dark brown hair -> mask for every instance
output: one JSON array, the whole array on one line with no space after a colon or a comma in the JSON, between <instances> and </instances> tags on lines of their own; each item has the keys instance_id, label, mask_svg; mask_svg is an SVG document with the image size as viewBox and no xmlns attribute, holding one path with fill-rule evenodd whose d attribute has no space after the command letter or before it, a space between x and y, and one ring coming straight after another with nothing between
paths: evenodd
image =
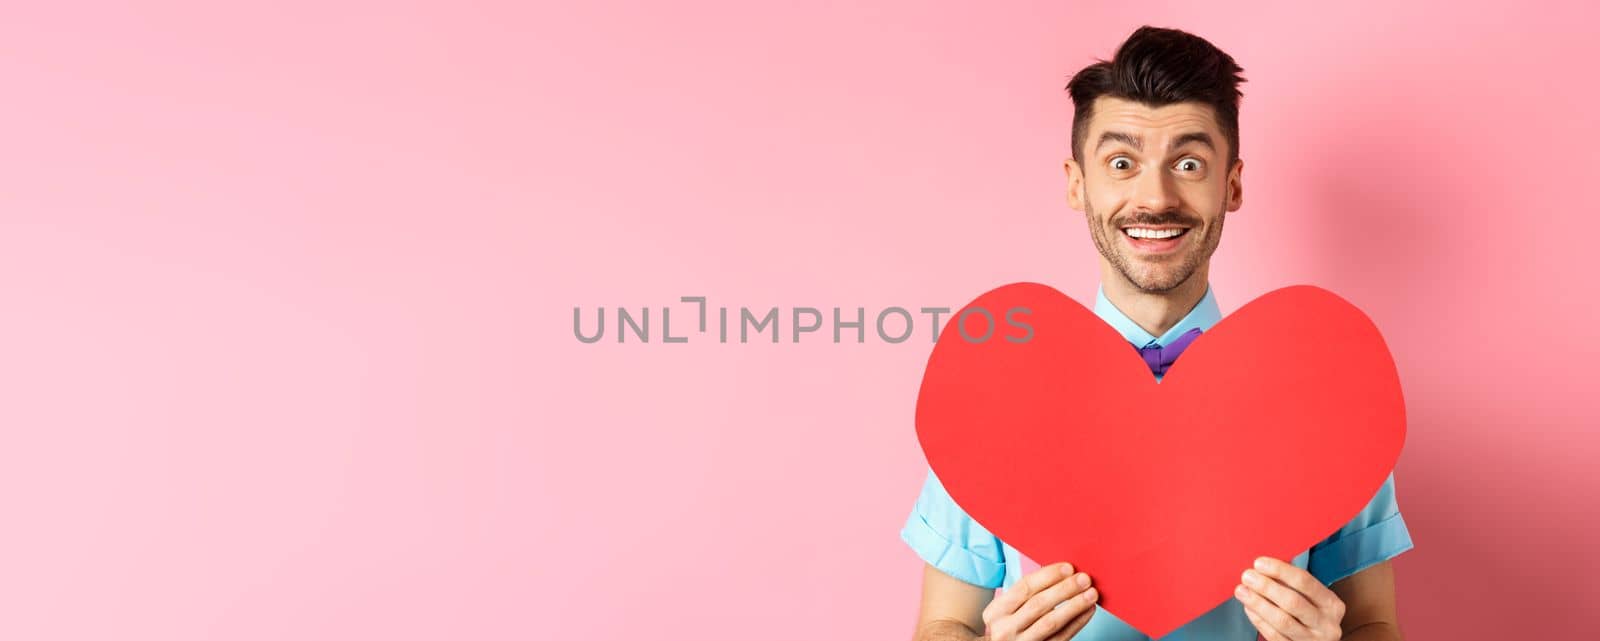
<instances>
[{"instance_id":1,"label":"dark brown hair","mask_svg":"<svg viewBox=\"0 0 1600 641\"><path fill-rule=\"evenodd\" d=\"M1110 61L1100 60L1076 73L1066 87L1074 104L1074 113L1071 145L1074 159L1081 163L1080 155L1096 98L1106 96L1134 101L1153 107L1183 102L1198 102L1212 106L1229 148L1229 168L1239 156L1238 107L1242 93L1237 86L1245 80L1240 74L1243 70L1233 58L1204 39L1183 31L1145 25L1139 28L1124 41Z\"/></svg>"}]
</instances>

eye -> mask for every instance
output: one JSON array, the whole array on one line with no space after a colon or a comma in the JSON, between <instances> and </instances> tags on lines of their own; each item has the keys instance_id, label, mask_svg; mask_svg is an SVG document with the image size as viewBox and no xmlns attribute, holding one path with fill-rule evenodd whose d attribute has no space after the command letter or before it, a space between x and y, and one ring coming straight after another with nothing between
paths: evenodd
<instances>
[{"instance_id":1,"label":"eye","mask_svg":"<svg viewBox=\"0 0 1600 641\"><path fill-rule=\"evenodd\" d=\"M1197 159L1191 158L1187 158L1179 161L1178 166L1181 171L1199 171L1202 166L1201 162Z\"/></svg>"},{"instance_id":2,"label":"eye","mask_svg":"<svg viewBox=\"0 0 1600 641\"><path fill-rule=\"evenodd\" d=\"M1111 168L1120 171L1124 171L1132 168L1133 164L1132 160L1125 156L1115 156L1110 161Z\"/></svg>"}]
</instances>

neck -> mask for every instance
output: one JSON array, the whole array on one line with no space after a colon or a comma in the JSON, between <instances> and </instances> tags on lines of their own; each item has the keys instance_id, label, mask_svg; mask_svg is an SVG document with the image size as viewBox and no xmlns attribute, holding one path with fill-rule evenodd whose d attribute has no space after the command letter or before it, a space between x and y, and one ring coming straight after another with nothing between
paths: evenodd
<instances>
[{"instance_id":1,"label":"neck","mask_svg":"<svg viewBox=\"0 0 1600 641\"><path fill-rule=\"evenodd\" d=\"M1162 292L1148 292L1137 287L1107 262L1102 260L1102 285L1107 299L1132 321L1153 336L1160 337L1173 327L1195 307L1204 296L1208 283L1208 264L1203 264L1185 281L1173 289Z\"/></svg>"}]
</instances>

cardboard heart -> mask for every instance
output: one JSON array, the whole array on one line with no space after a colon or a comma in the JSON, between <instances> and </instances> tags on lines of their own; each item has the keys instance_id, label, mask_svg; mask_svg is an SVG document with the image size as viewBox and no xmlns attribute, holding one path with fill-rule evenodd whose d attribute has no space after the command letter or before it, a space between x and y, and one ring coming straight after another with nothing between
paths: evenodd
<instances>
[{"instance_id":1,"label":"cardboard heart","mask_svg":"<svg viewBox=\"0 0 1600 641\"><path fill-rule=\"evenodd\" d=\"M1100 591L1100 606L1155 639L1230 599L1241 572L1259 555L1289 560L1337 530L1362 510L1392 471L1405 437L1404 404L1396 366L1377 328L1359 309L1325 289L1302 285L1275 290L1245 305L1196 339L1158 382L1135 350L1116 330L1075 301L1046 285L1016 282L987 292L962 309L981 308L989 313L959 313L948 321L929 357L916 405L915 428L930 467L959 506L1003 541L1043 565L1067 560L1090 575ZM1033 331L999 323L1008 313Z\"/></svg>"}]
</instances>

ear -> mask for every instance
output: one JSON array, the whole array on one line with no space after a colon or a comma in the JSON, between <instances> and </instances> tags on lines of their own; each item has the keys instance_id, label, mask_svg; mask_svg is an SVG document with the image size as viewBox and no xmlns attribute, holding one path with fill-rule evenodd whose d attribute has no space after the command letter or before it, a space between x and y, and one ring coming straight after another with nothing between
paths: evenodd
<instances>
[{"instance_id":1,"label":"ear","mask_svg":"<svg viewBox=\"0 0 1600 641\"><path fill-rule=\"evenodd\" d=\"M1063 163L1068 176L1068 201L1072 209L1079 211L1084 211L1083 184L1083 173L1080 166L1073 159L1069 158Z\"/></svg>"},{"instance_id":2,"label":"ear","mask_svg":"<svg viewBox=\"0 0 1600 641\"><path fill-rule=\"evenodd\" d=\"M1242 172L1244 160L1241 158L1236 160L1229 173L1227 181L1228 198L1227 199L1227 211L1237 211L1242 205Z\"/></svg>"}]
</instances>

